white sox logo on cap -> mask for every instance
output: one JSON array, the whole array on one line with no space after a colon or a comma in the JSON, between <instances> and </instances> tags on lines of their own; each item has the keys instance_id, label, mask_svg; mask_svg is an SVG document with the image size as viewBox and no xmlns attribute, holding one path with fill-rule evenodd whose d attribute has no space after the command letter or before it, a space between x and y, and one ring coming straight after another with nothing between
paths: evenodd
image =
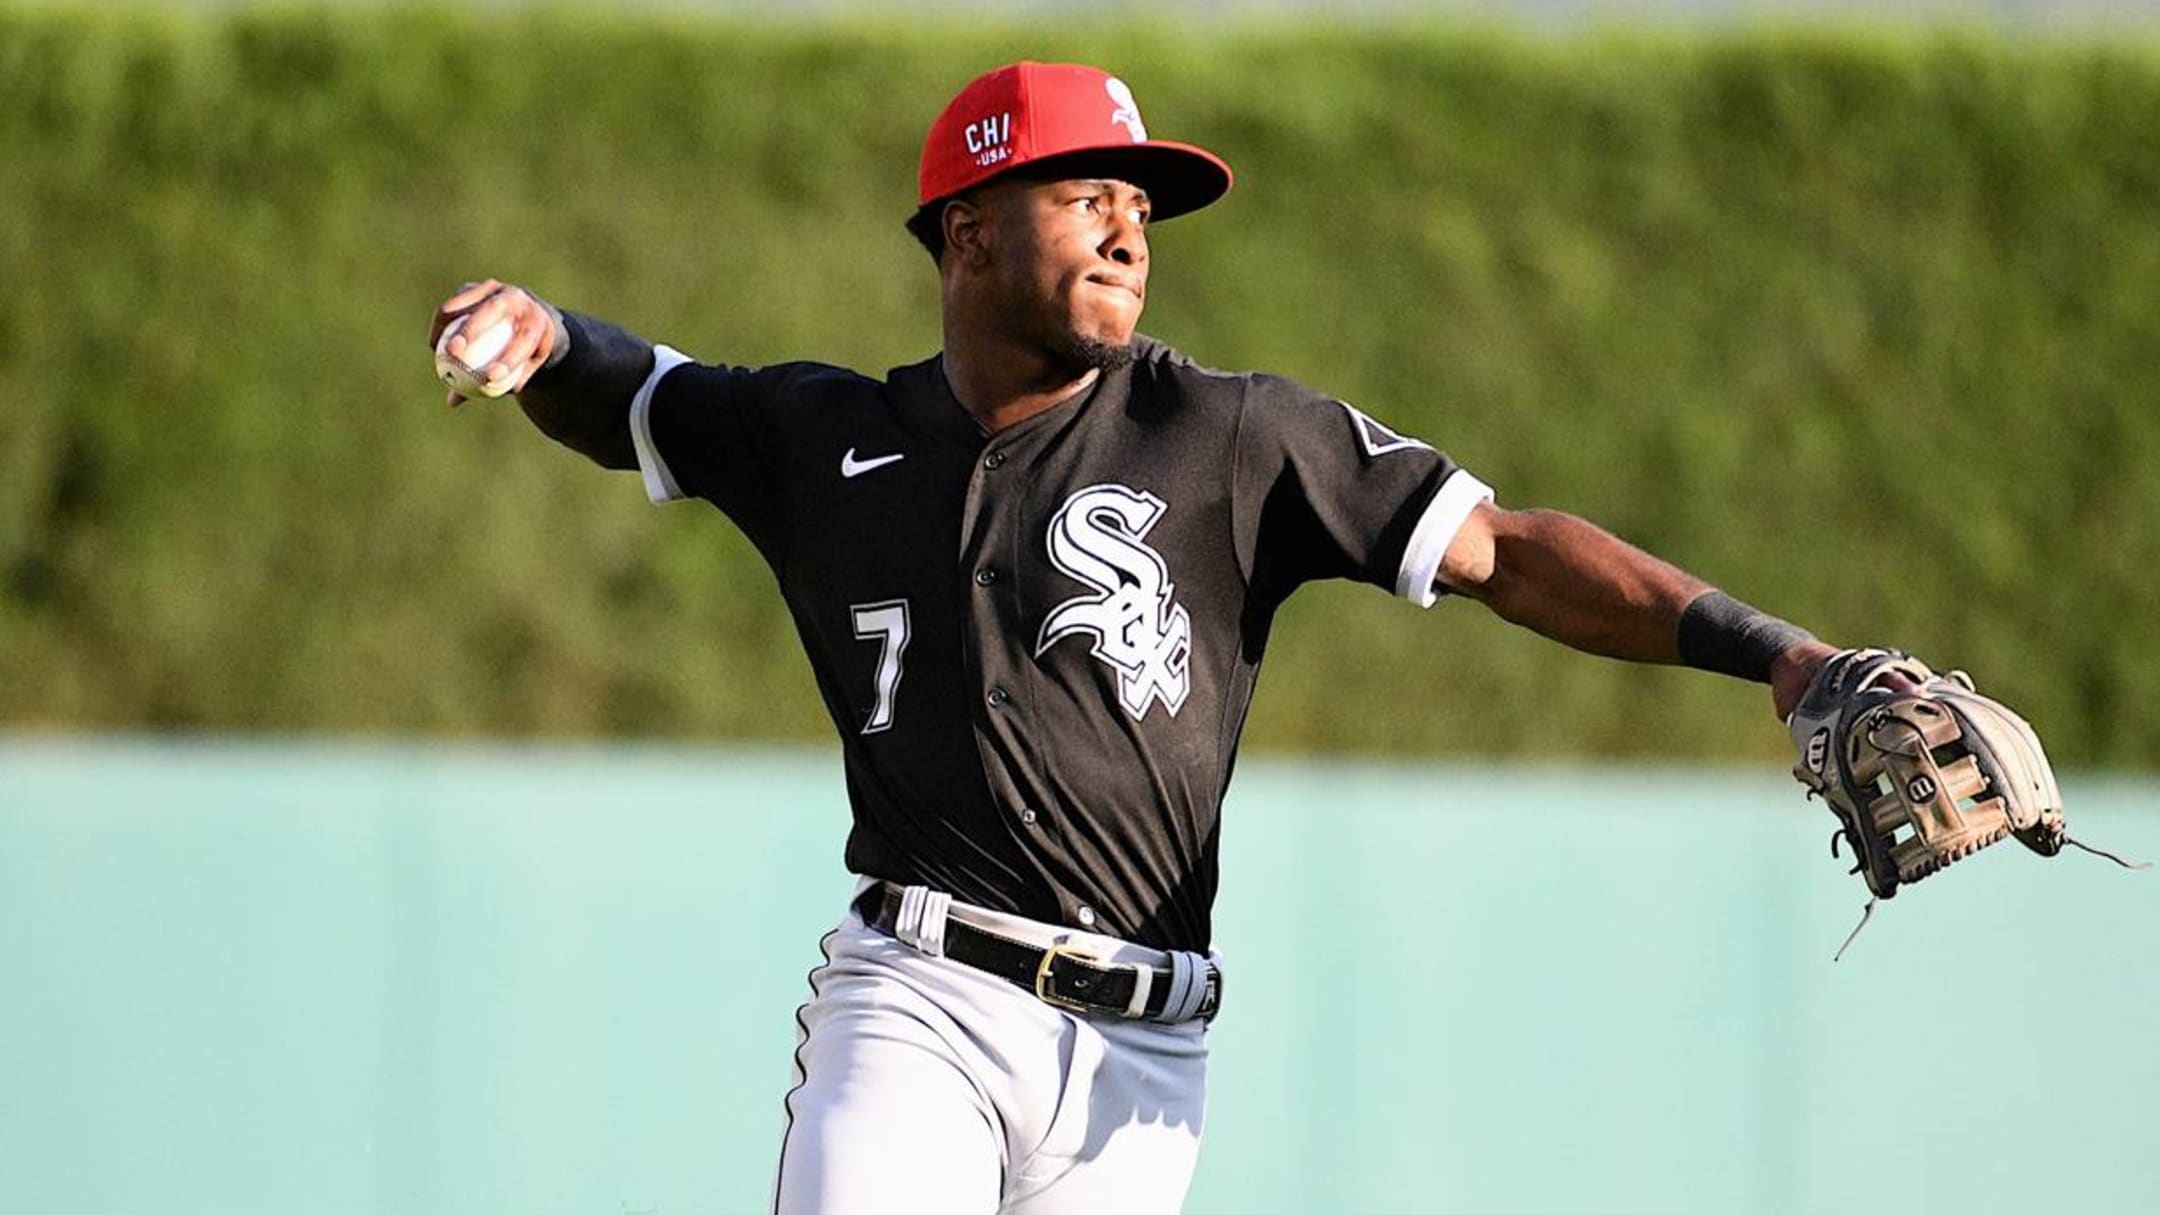
<instances>
[{"instance_id":1,"label":"white sox logo on cap","mask_svg":"<svg viewBox=\"0 0 2160 1215\"><path fill-rule=\"evenodd\" d=\"M1149 138L1135 99L1130 89L1120 78L1112 77L1105 82L1105 90L1116 107L1111 116L1111 122L1123 126L1135 143L1144 143Z\"/></svg>"}]
</instances>

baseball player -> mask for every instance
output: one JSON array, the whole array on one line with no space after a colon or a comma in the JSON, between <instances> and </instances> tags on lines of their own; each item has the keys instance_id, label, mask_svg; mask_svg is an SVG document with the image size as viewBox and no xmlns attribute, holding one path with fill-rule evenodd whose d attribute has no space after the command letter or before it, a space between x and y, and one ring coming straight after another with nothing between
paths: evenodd
<instances>
[{"instance_id":1,"label":"baseball player","mask_svg":"<svg viewBox=\"0 0 2160 1215\"><path fill-rule=\"evenodd\" d=\"M1202 1131L1207 1026L1225 1000L1224 966L1210 948L1220 806L1276 609L1306 581L1355 578L1423 607L1453 592L1572 647L1623 659L1693 665L1770 684L1785 714L1833 648L1566 513L1500 509L1486 484L1429 444L1350 404L1276 376L1212 371L1136 331L1148 290L1150 225L1208 206L1231 186L1231 169L1204 149L1151 138L1129 87L1095 67L1019 62L967 83L929 128L911 231L936 259L942 289L943 351L877 378L809 361L753 369L706 363L492 280L457 292L437 310L430 344L459 315L476 334L507 318L515 336L483 372L547 434L610 468L638 471L653 502L702 498L727 516L771 563L841 741L853 821L844 857L858 884L811 977L776 1180L777 1213L1173 1212L1183 1204Z\"/></svg>"}]
</instances>

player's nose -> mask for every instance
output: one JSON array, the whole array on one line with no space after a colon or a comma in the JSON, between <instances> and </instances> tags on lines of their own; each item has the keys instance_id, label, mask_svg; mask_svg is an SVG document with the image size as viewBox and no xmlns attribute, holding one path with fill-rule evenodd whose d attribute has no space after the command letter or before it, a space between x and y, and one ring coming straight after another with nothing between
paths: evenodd
<instances>
[{"instance_id":1,"label":"player's nose","mask_svg":"<svg viewBox=\"0 0 2160 1215\"><path fill-rule=\"evenodd\" d=\"M1136 267L1145 264L1148 254L1146 235L1143 223L1123 215L1116 215L1111 219L1098 250L1101 256L1122 266Z\"/></svg>"}]
</instances>

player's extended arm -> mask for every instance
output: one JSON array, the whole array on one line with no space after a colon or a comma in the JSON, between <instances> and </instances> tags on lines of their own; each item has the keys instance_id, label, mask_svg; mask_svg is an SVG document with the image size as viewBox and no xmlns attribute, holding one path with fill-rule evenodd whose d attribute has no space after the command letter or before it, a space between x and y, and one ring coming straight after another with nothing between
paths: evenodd
<instances>
[{"instance_id":1,"label":"player's extended arm","mask_svg":"<svg viewBox=\"0 0 2160 1215\"><path fill-rule=\"evenodd\" d=\"M1778 715L1787 716L1815 670L1835 649L1796 627L1737 603L1694 576L1629 544L1579 517L1551 510L1508 511L1486 503L1476 508L1447 549L1437 580L1448 589L1483 602L1504 619L1586 652L1635 661L1693 665L1770 683Z\"/></svg>"},{"instance_id":2,"label":"player's extended arm","mask_svg":"<svg viewBox=\"0 0 2160 1215\"><path fill-rule=\"evenodd\" d=\"M610 469L634 469L637 465L629 423L631 401L654 365L651 344L604 321L560 310L522 288L488 280L466 286L439 306L428 335L431 349L451 320L468 315L465 332L482 333L505 318L515 325L515 336L487 372L488 381L506 383L531 421L545 434ZM462 335L452 338L453 354L462 340ZM449 403L457 405L463 398L452 392Z\"/></svg>"}]
</instances>

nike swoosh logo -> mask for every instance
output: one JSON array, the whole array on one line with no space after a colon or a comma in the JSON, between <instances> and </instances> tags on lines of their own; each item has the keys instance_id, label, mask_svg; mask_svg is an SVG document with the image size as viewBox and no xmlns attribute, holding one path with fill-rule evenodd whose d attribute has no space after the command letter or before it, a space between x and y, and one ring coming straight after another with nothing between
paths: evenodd
<instances>
[{"instance_id":1,"label":"nike swoosh logo","mask_svg":"<svg viewBox=\"0 0 2160 1215\"><path fill-rule=\"evenodd\" d=\"M906 458L904 453L896 453L864 460L857 460L855 450L851 447L842 458L840 470L843 478L853 478L862 474Z\"/></svg>"}]
</instances>

